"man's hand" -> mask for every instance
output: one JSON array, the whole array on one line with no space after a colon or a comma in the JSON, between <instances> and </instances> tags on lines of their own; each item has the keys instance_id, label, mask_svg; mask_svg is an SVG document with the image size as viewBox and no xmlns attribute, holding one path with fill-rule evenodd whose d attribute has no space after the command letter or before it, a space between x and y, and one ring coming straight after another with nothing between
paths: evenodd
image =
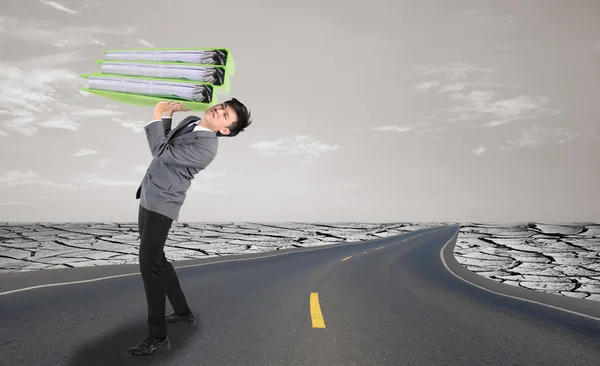
<instances>
[{"instance_id":1,"label":"man's hand","mask_svg":"<svg viewBox=\"0 0 600 366\"><path fill-rule=\"evenodd\" d=\"M184 107L184 105L182 102L168 101L161 101L155 106L154 113L154 120L161 120L163 115L172 116L174 112L180 112L178 111L185 112L190 111L190 109Z\"/></svg>"}]
</instances>

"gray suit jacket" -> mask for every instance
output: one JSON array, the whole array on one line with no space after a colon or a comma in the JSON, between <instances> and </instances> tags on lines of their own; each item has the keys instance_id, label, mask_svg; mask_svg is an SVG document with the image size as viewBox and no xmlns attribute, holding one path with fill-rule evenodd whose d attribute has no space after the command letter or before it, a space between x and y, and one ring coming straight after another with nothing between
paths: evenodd
<instances>
[{"instance_id":1,"label":"gray suit jacket","mask_svg":"<svg viewBox=\"0 0 600 366\"><path fill-rule=\"evenodd\" d=\"M194 131L184 134L180 133L181 129L193 121L197 121L201 118L194 116L189 116L181 121L175 129L171 130L171 118L163 118L162 123L156 122L149 124L145 128L148 144L153 158L136 194L136 199L140 199L140 205L148 210L156 212L168 217L174 221L178 220L180 210L192 181L197 173L204 169L212 162L216 155L218 147L218 138L215 132L209 131Z\"/></svg>"}]
</instances>

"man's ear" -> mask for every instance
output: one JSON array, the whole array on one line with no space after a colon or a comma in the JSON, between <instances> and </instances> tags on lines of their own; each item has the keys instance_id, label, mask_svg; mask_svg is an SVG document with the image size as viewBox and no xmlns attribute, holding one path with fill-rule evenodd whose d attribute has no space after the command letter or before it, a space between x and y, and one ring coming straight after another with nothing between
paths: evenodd
<instances>
[{"instance_id":1,"label":"man's ear","mask_svg":"<svg viewBox=\"0 0 600 366\"><path fill-rule=\"evenodd\" d=\"M228 128L224 128L218 131L223 135L228 135L230 134L230 130Z\"/></svg>"}]
</instances>

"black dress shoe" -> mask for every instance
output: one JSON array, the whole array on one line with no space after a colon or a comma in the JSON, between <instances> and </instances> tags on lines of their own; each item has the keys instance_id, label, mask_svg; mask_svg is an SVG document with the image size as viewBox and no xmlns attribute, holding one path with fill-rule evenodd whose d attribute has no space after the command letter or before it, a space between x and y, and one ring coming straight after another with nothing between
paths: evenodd
<instances>
[{"instance_id":1,"label":"black dress shoe","mask_svg":"<svg viewBox=\"0 0 600 366\"><path fill-rule=\"evenodd\" d=\"M146 339L136 346L129 348L125 353L126 355L135 356L151 356L157 353L162 353L166 351L170 350L170 341L167 336L162 342L156 338L152 336L148 336Z\"/></svg>"},{"instance_id":2,"label":"black dress shoe","mask_svg":"<svg viewBox=\"0 0 600 366\"><path fill-rule=\"evenodd\" d=\"M182 322L187 323L190 325L195 325L196 321L194 315L190 312L189 314L185 315L179 315L173 312L166 314L165 319L167 323L173 323Z\"/></svg>"}]
</instances>

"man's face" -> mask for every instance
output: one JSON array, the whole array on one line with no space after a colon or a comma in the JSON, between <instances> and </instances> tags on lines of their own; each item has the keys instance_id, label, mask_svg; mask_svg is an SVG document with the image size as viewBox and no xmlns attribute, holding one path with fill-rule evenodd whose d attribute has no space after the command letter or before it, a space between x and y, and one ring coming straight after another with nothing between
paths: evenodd
<instances>
[{"instance_id":1,"label":"man's face","mask_svg":"<svg viewBox=\"0 0 600 366\"><path fill-rule=\"evenodd\" d=\"M218 131L224 135L228 135L230 132L227 126L229 126L237 120L237 115L234 109L230 106L225 106L225 104L221 103L210 108L206 110L203 116L202 120L204 125L210 129L214 131Z\"/></svg>"}]
</instances>

